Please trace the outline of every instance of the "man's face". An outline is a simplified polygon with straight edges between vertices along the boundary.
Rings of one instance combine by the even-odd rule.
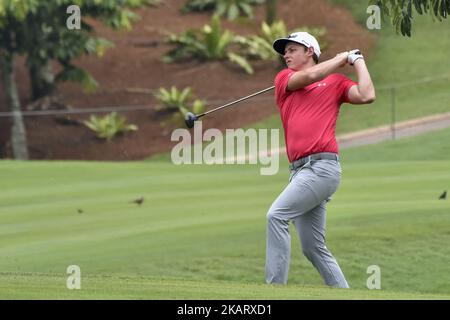
[[[288,42],[285,48],[284,58],[288,68],[295,70],[300,70],[302,66],[306,65],[312,57],[313,51],[312,47],[305,51],[305,47],[299,44],[292,42]]]

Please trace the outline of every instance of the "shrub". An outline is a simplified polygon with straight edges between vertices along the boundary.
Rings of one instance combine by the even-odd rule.
[[[133,124],[126,124],[126,118],[117,114],[116,112],[113,112],[101,118],[94,115],[92,115],[88,121],[83,121],[84,124],[90,129],[96,133],[97,137],[110,141],[114,137],[120,134],[125,133],[130,131],[134,131],[139,130],[137,126]]]
[[[172,116],[172,121],[177,124],[183,124],[186,113],[191,112],[197,114],[204,112],[206,103],[204,101],[196,99],[192,102],[193,98],[192,90],[189,86],[181,90],[178,89],[173,85],[170,90],[164,88],[160,88],[158,92],[154,95],[162,105],[158,106],[156,110],[166,110],[174,114]]]
[[[170,51],[163,56],[163,61],[169,63],[191,59],[196,59],[201,61],[210,60],[228,60],[242,68],[249,74],[253,73],[253,69],[245,57],[236,52],[232,52],[232,46],[236,41],[236,36],[229,30],[222,31],[219,16],[214,15],[211,21],[211,25],[206,25],[200,30],[189,30],[184,32],[178,36],[173,34],[169,36],[168,42],[176,46]]]
[[[247,59],[266,60],[274,60],[279,59],[281,65],[284,65],[284,59],[274,51],[272,46],[274,41],[278,38],[286,37],[289,34],[298,31],[304,31],[309,33],[316,37],[321,45],[321,51],[326,50],[327,44],[324,39],[326,32],[325,28],[317,28],[301,27],[290,32],[287,32],[286,26],[283,21],[276,21],[270,25],[264,22],[261,27],[260,33],[249,37],[237,36],[236,40],[241,46],[243,54]]]
[[[154,95],[158,100],[158,101],[162,102],[162,106],[158,106],[156,110],[162,110],[164,109],[170,111],[170,112],[177,111],[183,108],[187,108],[187,101],[191,98],[192,94],[192,90],[189,86],[180,91],[174,86],[173,86],[168,90],[164,88],[160,88],[158,92]]]
[[[250,18],[253,18],[253,12],[252,5],[256,5],[261,4],[265,2],[265,0],[189,0],[185,5],[182,10],[183,12],[198,11],[210,11],[214,10],[217,15],[222,16],[226,16],[228,20],[234,20],[240,16],[244,15]]]

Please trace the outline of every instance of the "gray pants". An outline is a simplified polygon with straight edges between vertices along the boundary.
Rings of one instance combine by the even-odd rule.
[[[339,162],[334,160],[319,160],[309,162],[299,169],[291,172],[290,182],[285,189],[273,203],[267,215],[266,277],[266,283],[287,284],[290,259],[291,240],[288,227],[291,220],[294,224],[301,242],[303,253],[319,272],[326,284],[335,287],[345,288],[349,287],[337,262],[325,245],[326,205],[332,195],[337,189],[340,182],[341,170]]]

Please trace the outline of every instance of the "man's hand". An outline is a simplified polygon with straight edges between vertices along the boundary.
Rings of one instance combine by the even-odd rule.
[[[349,51],[347,60],[350,65],[354,65],[355,61],[359,59],[364,59],[364,58],[359,49],[357,49]]]
[[[339,67],[344,67],[348,60],[349,52],[345,51],[345,52],[339,53],[335,56],[335,60],[336,58],[339,62]]]

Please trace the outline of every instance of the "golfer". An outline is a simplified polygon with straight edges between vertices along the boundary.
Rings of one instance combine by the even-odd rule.
[[[335,127],[341,103],[365,104],[375,101],[375,90],[363,57],[359,50],[339,53],[331,59],[318,64],[321,52],[319,44],[313,36],[305,32],[296,32],[285,38],[277,39],[273,45],[274,50],[284,57],[287,68],[279,72],[275,79],[275,95],[284,129],[287,154],[291,172],[288,185],[273,203],[267,215],[266,283],[287,284],[290,259],[291,238],[288,227],[291,220],[294,224],[300,239],[303,253],[319,272],[326,285],[341,288],[349,288],[348,284],[336,260],[327,248],[325,242],[326,206],[328,202],[340,183],[341,171],[338,154],[338,147],[335,136]],[[334,72],[348,63],[355,67],[358,83],[341,74]]]

